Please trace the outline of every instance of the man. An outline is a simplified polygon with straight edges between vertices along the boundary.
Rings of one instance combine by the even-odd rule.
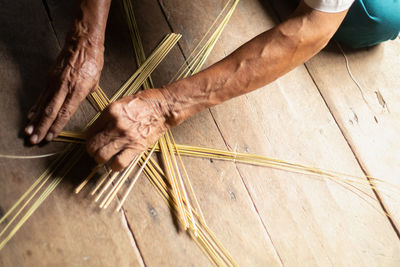
[[[179,124],[189,117],[202,110],[256,89],[273,81],[309,59],[321,50],[336,32],[335,38],[342,43],[355,47],[369,46],[394,38],[400,33],[400,2],[396,0],[302,0],[290,18],[246,43],[224,59],[199,73],[161,88],[145,90],[133,96],[127,96],[110,105],[87,132],[87,151],[99,163],[111,162],[112,170],[122,170],[139,153],[155,142],[168,128]],[[103,66],[104,38],[107,18],[111,0],[82,0],[79,14],[68,36],[64,47],[49,78],[48,85],[38,102],[28,114],[29,123],[25,130],[26,134],[30,136],[31,143],[36,144],[44,139],[50,141],[59,134],[79,105],[91,91],[95,89]]]

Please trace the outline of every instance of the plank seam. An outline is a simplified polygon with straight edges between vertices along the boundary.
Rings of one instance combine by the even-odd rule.
[[[161,1],[162,0],[157,0],[157,2],[168,26],[169,27],[171,32],[173,33],[175,32],[172,26],[172,25],[168,19],[166,12],[165,8],[166,9],[164,5]],[[187,59],[182,47],[180,43],[180,41],[179,40],[177,44],[181,53],[184,58],[186,64],[188,67],[188,59]],[[192,70],[193,69],[189,68],[190,73],[193,74]]]
[[[332,117],[335,123],[351,151],[358,165],[368,181],[370,186],[372,187],[373,185],[372,181],[368,178],[369,174],[361,161],[358,157],[357,153],[346,135],[343,128],[341,126],[338,122],[338,121],[335,115],[328,104],[317,83],[315,80],[306,64],[303,64],[305,67],[308,73],[319,93],[324,103]],[[379,193],[376,189],[372,188],[371,189],[378,201],[380,206],[385,213],[386,214],[390,214],[387,209],[381,198]],[[391,225],[395,233],[400,240],[400,232],[392,218],[386,215],[386,217]]]
[[[53,20],[51,16],[50,10],[48,5],[47,0],[42,0],[42,3],[44,8],[49,21],[49,23],[54,34],[56,38],[57,42],[58,45],[61,50],[61,46],[57,33],[53,24]]]
[[[132,228],[127,218],[125,209],[123,208],[122,207],[121,212],[123,221],[126,225],[133,243],[132,246],[134,249],[136,246],[138,257],[139,255],[139,264],[142,266],[146,266],[143,255],[140,250],[136,239]]]
[[[359,159],[355,150],[348,139],[340,125],[337,120],[333,112],[330,108],[319,87],[316,81],[312,75],[306,63],[302,64],[304,65],[309,75],[317,89],[328,110],[335,122],[337,126],[355,158],[360,168],[364,175],[368,177],[368,173]],[[375,189],[371,188],[379,203],[383,211],[387,214],[389,214],[387,209],[382,200],[379,194]],[[400,231],[397,227],[394,221],[390,217],[386,215],[386,216],[390,223],[396,235],[400,240]],[[280,23],[283,19],[275,6],[273,4],[269,5],[274,12],[277,17]],[[366,178],[371,186],[373,185],[371,180],[367,177]],[[365,104],[369,106],[368,103]]]
[[[237,163],[234,163],[235,165],[236,170],[247,193],[252,205],[253,209],[255,210],[256,216],[263,227],[264,233],[267,236],[271,243],[275,253],[279,260],[281,264],[281,266],[284,266],[283,260],[278,251],[267,228],[266,225],[262,219],[260,214],[249,190],[239,169],[238,168]],[[214,122],[221,137],[225,145],[229,151],[230,147],[225,139],[219,126],[210,108],[208,109]]]

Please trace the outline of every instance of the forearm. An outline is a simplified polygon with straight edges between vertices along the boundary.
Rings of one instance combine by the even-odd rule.
[[[96,45],[103,45],[104,43],[106,25],[109,11],[111,3],[111,0],[81,0],[80,3],[77,17],[75,19],[72,27],[67,38],[67,42],[71,40],[68,39],[78,39],[80,38],[89,40],[92,43]]]
[[[336,29],[319,29],[312,17],[307,14],[300,13],[285,22],[258,36],[242,46],[223,60],[213,65],[207,69],[195,75],[172,84],[163,88],[162,92],[170,103],[171,125],[177,124],[201,110],[215,105],[232,98],[249,92],[273,81],[307,60],[323,48],[334,33]],[[340,25],[340,20],[335,27]]]

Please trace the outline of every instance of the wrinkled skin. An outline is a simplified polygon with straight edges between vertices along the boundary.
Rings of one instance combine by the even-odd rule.
[[[54,137],[58,135],[82,102],[88,94],[94,90],[98,84],[103,64],[103,55],[104,48],[102,44],[98,44],[85,37],[71,37],[68,41],[59,56],[53,69],[49,74],[46,88],[42,93],[38,101],[33,107],[28,114],[29,122],[25,132],[32,137],[30,137],[31,142],[35,144],[40,142],[46,136],[47,141],[51,141]]]
[[[78,14],[68,35],[64,46],[53,67],[48,76],[47,85],[36,104],[33,106],[28,114],[28,123],[24,131],[28,135],[31,143],[36,144],[40,142],[45,138],[50,141],[59,134],[86,96],[95,89],[98,83],[103,65],[104,49],[104,41],[105,29],[111,0],[81,0]]]
[[[111,104],[103,111],[101,115],[90,128],[87,133],[87,151],[99,163],[106,163],[113,157],[111,164],[113,170],[120,170],[127,166],[136,155],[143,151],[156,142],[167,129],[169,127],[168,122],[169,113],[167,103],[162,93],[157,89],[151,89],[141,92],[133,96],[127,96]]]
[[[111,162],[112,170],[120,170],[127,166],[134,157],[154,143],[168,128],[177,125],[198,112],[232,98],[249,92],[269,83],[303,63],[321,50],[333,35],[348,11],[336,13],[326,13],[311,9],[302,1],[293,15],[285,21],[252,39],[225,58],[197,74],[159,89],[149,89],[132,96],[122,98],[105,109],[99,118],[87,132],[87,152],[100,163]],[[100,43],[89,40],[104,40],[104,23],[108,14],[109,0],[81,0],[92,8],[82,8],[83,17],[88,17],[87,21],[95,20],[93,29],[101,28],[87,41],[77,38],[77,42],[68,47],[59,62],[60,67],[53,77],[49,86],[42,101],[48,107],[37,110],[32,121],[34,127],[31,143],[38,143],[50,127],[50,134],[57,135],[83,99],[97,84],[102,64],[102,46],[90,50],[91,44]],[[30,135],[32,129],[27,128],[26,132]],[[82,33],[88,28],[81,27]]]

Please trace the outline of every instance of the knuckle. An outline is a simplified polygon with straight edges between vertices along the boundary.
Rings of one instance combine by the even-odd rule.
[[[117,103],[113,103],[109,105],[108,108],[108,113],[113,117],[117,117],[117,116],[119,112],[119,104]]]
[[[121,170],[125,168],[126,167],[126,163],[121,157],[117,157],[117,158],[113,160],[112,165],[113,170]]]
[[[107,162],[107,158],[105,154],[100,152],[96,154],[95,159],[98,163],[103,164]]]
[[[75,91],[76,92],[74,92],[79,99],[84,99],[87,95],[89,90],[81,88],[78,87]]]
[[[45,117],[53,118],[55,117],[54,114],[54,110],[53,106],[49,105],[50,106],[46,106],[43,111]]]
[[[117,130],[121,131],[125,131],[127,129],[125,129],[126,127],[124,121],[117,117],[115,120],[114,126]]]
[[[92,156],[93,156],[96,150],[96,148],[94,144],[90,139],[89,141],[87,141],[86,145],[86,149],[89,155]]]
[[[58,116],[62,119],[67,119],[69,118],[71,114],[68,108],[66,107],[62,107],[59,111]]]

